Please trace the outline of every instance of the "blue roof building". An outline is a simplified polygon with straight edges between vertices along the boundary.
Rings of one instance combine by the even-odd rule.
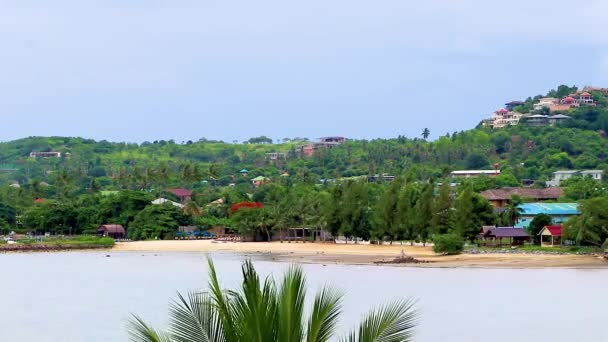
[[[564,222],[569,218],[580,214],[578,207],[578,203],[526,203],[519,206],[522,210],[521,215],[515,227],[522,228],[527,228],[535,216],[541,214],[546,214],[552,217],[553,223],[560,224]]]

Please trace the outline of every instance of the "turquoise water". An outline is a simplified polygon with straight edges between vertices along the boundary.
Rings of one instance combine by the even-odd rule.
[[[465,342],[484,341],[608,341],[608,270],[579,270],[559,269],[537,270],[507,269],[426,269],[382,266],[316,265],[304,265],[311,290],[329,283],[346,291],[345,311],[341,328],[345,330],[354,325],[368,308],[391,299],[412,296],[418,299],[422,317],[415,341],[437,341]],[[125,322],[132,312],[159,326],[166,324],[168,302],[175,297],[176,290],[203,289],[206,281],[205,253],[70,252],[62,253],[9,254],[0,255],[2,275],[0,279],[0,341],[44,342],[49,341],[127,341]],[[234,254],[212,254],[222,281],[228,287],[237,287],[240,279],[240,261],[245,257]],[[289,265],[259,259],[254,263],[262,274],[279,273]]]

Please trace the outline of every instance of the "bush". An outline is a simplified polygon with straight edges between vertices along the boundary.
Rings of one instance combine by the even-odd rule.
[[[602,249],[606,250],[604,251],[608,250],[608,237],[603,244],[602,247]]]
[[[433,251],[436,253],[451,255],[459,254],[463,251],[465,242],[463,238],[456,234],[445,234],[443,235],[439,235],[434,237],[433,242],[434,242]]]

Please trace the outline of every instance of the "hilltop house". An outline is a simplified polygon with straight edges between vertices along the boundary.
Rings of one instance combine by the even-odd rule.
[[[526,104],[522,101],[512,101],[505,104],[505,108],[510,111],[513,111],[515,107]]]
[[[533,105],[533,109],[536,111],[542,110],[544,108],[549,108],[553,105],[558,104],[559,100],[555,98],[551,98],[547,97],[548,98],[541,98],[537,103]]]
[[[320,138],[318,142],[310,143],[306,145],[300,146],[296,148],[296,152],[303,154],[307,156],[312,156],[317,150],[336,147],[342,144],[346,141],[346,138],[338,136],[334,136],[330,137],[324,137]]]
[[[580,214],[577,203],[527,203],[519,206],[521,210],[520,218],[518,220],[515,227],[523,228],[527,228],[530,224],[534,217],[540,214],[544,214],[549,215],[552,219],[553,223],[558,224],[565,222],[569,218]]]
[[[509,187],[509,188],[494,189],[482,191],[480,195],[489,201],[495,209],[504,207],[510,203],[513,196],[518,196],[523,199],[536,202],[553,201],[558,200],[563,194],[563,189],[559,187],[553,187],[542,189]]]
[[[285,153],[273,152],[269,152],[271,153],[265,153],[265,156],[270,160],[286,159],[285,158]]]
[[[574,176],[590,177],[598,182],[602,180],[603,170],[562,170],[553,172],[553,179],[546,182],[546,186],[559,186],[562,181],[570,178]]]
[[[458,170],[450,172],[450,177],[465,177],[465,178],[481,176],[482,175],[493,176],[497,176],[500,174],[500,170]]]

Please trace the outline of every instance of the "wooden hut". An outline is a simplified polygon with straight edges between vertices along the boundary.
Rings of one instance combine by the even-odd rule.
[[[481,239],[484,245],[488,246],[497,247],[502,247],[503,245],[512,246],[523,245],[525,241],[529,241],[529,235],[525,232],[523,228],[505,227],[494,227],[481,232]],[[506,242],[508,239],[508,243]]]
[[[110,237],[116,239],[122,239],[126,236],[124,227],[122,225],[112,224],[105,224],[107,225],[102,225],[97,229],[98,235],[100,235],[106,237]]]
[[[539,234],[541,242],[541,246],[547,247],[560,246],[562,243],[562,225],[553,225],[551,226],[545,226]]]

